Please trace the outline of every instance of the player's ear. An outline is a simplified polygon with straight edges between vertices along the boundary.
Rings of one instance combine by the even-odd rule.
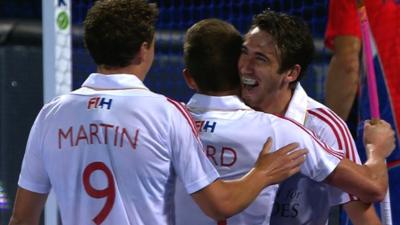
[[[296,81],[300,74],[301,68],[302,67],[298,64],[295,64],[292,68],[288,69],[285,73],[285,81],[288,83],[293,83],[291,82]]]
[[[190,88],[196,91],[198,91],[198,88],[196,83],[192,76],[187,68],[184,68],[183,71],[183,75],[186,82],[186,83],[189,87]]]
[[[151,44],[147,42],[143,42],[141,45],[139,50],[136,55],[134,59],[134,64],[139,64],[143,62],[147,57],[151,50]]]

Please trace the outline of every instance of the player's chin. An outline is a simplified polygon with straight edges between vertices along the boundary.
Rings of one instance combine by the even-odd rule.
[[[257,87],[259,86],[252,86],[246,85],[242,85],[241,88],[241,93],[242,97],[246,96],[246,98],[254,98],[257,94],[259,88]]]
[[[254,97],[256,96],[248,91],[244,90],[242,90],[241,93],[241,97],[242,99],[247,105],[252,106],[254,102]]]

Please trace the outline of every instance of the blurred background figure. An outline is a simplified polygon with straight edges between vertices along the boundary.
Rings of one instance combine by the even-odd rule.
[[[360,19],[357,14],[357,7],[354,1],[331,0],[329,3],[329,14],[325,40],[326,47],[332,50],[333,54],[330,62],[326,79],[325,102],[334,111],[344,120],[348,120],[350,116],[351,110],[354,103],[359,85],[360,67],[361,41]]]
[[[359,11],[364,4],[370,28],[369,37],[376,42],[373,51],[373,63],[379,102],[380,117],[390,122],[397,132],[397,148],[399,147],[400,101],[399,97],[400,77],[396,68],[400,62],[400,8],[399,1],[391,0],[371,0],[357,1],[331,0],[329,6],[328,22],[325,37],[325,45],[334,52],[330,62],[326,82],[326,104],[330,107],[348,123],[353,135],[358,141],[357,145],[362,159],[366,158],[359,138],[363,131],[360,122],[371,117],[369,92],[367,82],[366,55],[361,53],[364,46]],[[400,161],[400,151],[396,149],[388,160],[390,179],[391,202],[397,202],[400,196],[399,187],[400,186],[398,168]],[[399,206],[392,204],[392,214],[400,210]],[[341,224],[348,224],[347,218],[343,216]],[[397,224],[398,218],[393,217],[393,224]]]

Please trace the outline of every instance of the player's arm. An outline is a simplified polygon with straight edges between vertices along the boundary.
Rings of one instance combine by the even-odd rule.
[[[343,207],[346,213],[352,222],[353,225],[380,225],[382,224],[378,216],[372,203],[365,203],[361,201],[351,201],[349,202],[344,204]]]
[[[363,165],[358,165],[347,159],[342,160],[331,174],[327,177],[326,182],[358,197],[363,201],[368,202],[380,201],[383,200],[388,186],[388,179],[387,168],[385,162],[386,157],[388,157],[395,147],[394,137],[394,133],[389,124],[382,120],[380,120],[373,124],[366,122],[364,132],[364,141],[368,157],[367,162]]]
[[[10,220],[9,225],[35,225],[39,224],[40,216],[47,198],[47,194],[42,194],[29,191],[23,188],[19,187],[17,190],[16,198],[12,215]]]
[[[240,179],[228,181],[224,181],[219,179],[215,181],[208,186],[192,194],[193,199],[208,216],[218,221],[231,216],[243,210],[255,199],[262,189],[269,185],[275,184],[280,182],[299,171],[301,165],[304,161],[307,150],[301,150],[293,151],[299,145],[293,144],[288,145],[272,153],[268,153],[269,149],[271,146],[271,140],[269,139],[265,145],[253,169]]]
[[[358,197],[365,202],[374,202],[383,200],[385,193],[387,185],[387,170],[384,163],[384,160],[373,160],[372,159],[373,163],[367,163],[363,165],[358,165],[347,159],[343,159],[338,165],[334,171],[327,177],[326,182]]]
[[[326,86],[326,105],[339,115],[342,119],[347,120],[357,92],[359,80],[359,66],[360,68],[359,56],[361,48],[361,43],[358,37],[352,36],[337,36],[334,40],[334,45],[335,49],[329,65],[325,86]],[[339,92],[336,90],[342,90]]]
[[[370,203],[365,203],[356,199],[355,201],[350,201],[345,203],[341,202],[336,202],[333,204],[343,204],[343,208],[354,225],[376,225],[381,224],[379,219],[372,204]],[[335,149],[341,146],[348,156],[353,155],[352,162],[359,162],[359,157],[354,143],[351,139],[350,145],[346,145],[343,141],[347,138],[351,138],[350,133],[347,126],[343,126],[343,129],[339,129],[333,126],[334,125],[326,124],[329,126],[322,127],[323,129],[318,133],[318,137],[330,146],[334,146]],[[345,124],[345,123],[337,117],[336,123]],[[337,196],[331,196],[335,199],[343,199],[336,195]],[[341,195],[348,195],[347,193],[341,192],[340,196]]]
[[[347,203],[343,206],[347,214],[351,220],[353,224],[354,225],[380,225],[382,224],[375,211],[374,205],[370,203],[366,203],[359,201],[352,201]]]

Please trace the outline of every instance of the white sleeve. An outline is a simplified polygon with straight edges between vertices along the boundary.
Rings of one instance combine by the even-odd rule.
[[[23,188],[33,192],[42,193],[48,193],[51,187],[48,175],[45,169],[44,161],[43,156],[43,143],[42,145],[43,138],[42,134],[43,132],[42,127],[43,119],[41,118],[43,114],[43,108],[37,117],[31,129],[28,140],[22,164],[18,185]]]
[[[306,126],[315,131],[316,136],[321,140],[331,147],[342,153],[345,157],[358,164],[361,164],[360,158],[355,144],[350,132],[345,122],[340,118],[335,113],[330,110],[326,108],[316,108],[308,111],[309,115],[307,121]],[[330,205],[335,205],[342,204],[352,200],[356,200],[358,198],[354,196],[332,186],[329,190]]]
[[[275,128],[275,139],[278,147],[282,147],[290,143],[295,142],[299,143],[300,147],[308,149],[308,153],[305,161],[301,167],[301,173],[306,176],[315,181],[320,182],[324,180],[336,167],[339,163],[343,156],[343,155],[333,150],[314,136],[311,131],[308,130],[304,127],[296,122],[286,118],[283,118],[287,121],[282,121],[282,123],[274,126]],[[291,133],[288,136],[288,130]]]
[[[198,136],[191,118],[186,110],[184,116],[181,111],[175,115],[172,122],[170,136],[171,136],[172,152],[172,158],[175,170],[182,183],[189,194],[193,193],[207,186],[217,179],[219,175],[217,171],[204,154],[201,142]]]
[[[312,110],[308,110],[308,114],[305,126],[306,127],[313,131],[318,138],[329,146],[337,151],[342,152],[346,158],[358,164],[361,164],[360,158],[355,143],[351,134],[346,124],[340,117],[330,110],[326,108],[317,108]]]

